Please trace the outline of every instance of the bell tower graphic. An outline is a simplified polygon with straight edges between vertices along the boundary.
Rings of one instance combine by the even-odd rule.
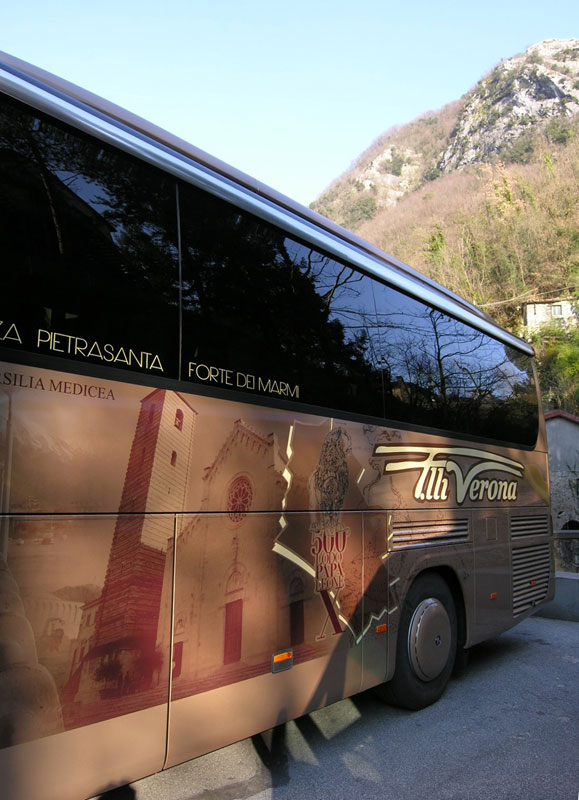
[[[118,689],[125,694],[144,689],[157,665],[155,652],[157,629],[168,544],[174,533],[175,514],[185,510],[192,455],[192,447],[197,413],[178,392],[158,389],[143,398],[133,439],[96,622],[93,647],[88,657],[95,669],[95,660],[106,664],[113,660],[118,664]]]

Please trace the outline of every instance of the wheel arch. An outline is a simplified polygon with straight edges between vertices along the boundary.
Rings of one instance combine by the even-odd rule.
[[[453,597],[457,621],[457,648],[454,671],[455,674],[460,673],[466,666],[467,657],[465,647],[468,637],[468,628],[465,598],[462,586],[458,576],[454,569],[449,566],[446,565],[435,568],[432,570],[440,575],[448,585]]]

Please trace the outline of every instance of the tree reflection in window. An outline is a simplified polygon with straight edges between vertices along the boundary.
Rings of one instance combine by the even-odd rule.
[[[155,362],[155,374],[176,377],[178,344],[178,269],[175,203],[175,180],[161,171],[6,97],[0,106],[0,182],[4,191],[0,224],[1,257],[10,267],[3,280],[0,314],[10,311],[10,319],[16,319],[23,340],[31,350],[39,328],[65,335],[49,354],[102,366],[148,371],[154,354],[159,355],[162,371]],[[137,357],[113,359],[122,346],[125,356],[131,348]],[[68,347],[68,337],[77,337],[81,348]],[[99,342],[89,359],[85,356],[94,341]],[[94,355],[100,351],[107,357],[100,359]],[[113,348],[105,353],[104,344]]]
[[[442,312],[396,292],[388,287],[376,283],[379,343],[380,353],[386,376],[386,414],[418,424],[498,439],[514,440],[526,444],[533,444],[536,437],[538,409],[530,360],[525,356],[481,332]]]
[[[180,190],[185,254],[183,264],[185,306],[183,318],[184,374],[189,360],[257,376],[255,384],[236,387],[256,392],[259,376],[298,385],[301,403],[461,433],[533,444],[537,433],[537,404],[529,359],[452,317],[398,291],[218,199],[205,196],[191,186]]]

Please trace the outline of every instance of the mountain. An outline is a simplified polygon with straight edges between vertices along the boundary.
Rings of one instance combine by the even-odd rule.
[[[428,112],[413,122],[385,133],[360,156],[348,171],[336,180],[312,205],[313,209],[352,230],[359,230],[364,223],[375,218],[382,210],[396,206],[401,198],[454,171],[486,163],[527,163],[533,154],[535,136],[542,131],[554,141],[563,141],[568,135],[568,124],[579,111],[579,39],[558,40],[550,39],[531,46],[523,53],[500,63],[470,91],[459,100],[436,112]]]
[[[460,100],[381,136],[365,153],[312,204],[313,208],[478,305],[513,333],[524,336],[522,307],[526,303],[571,299],[579,310],[579,39],[547,40],[529,47],[526,52],[500,63]],[[553,323],[532,336],[544,406],[579,414],[579,324],[564,326]]]

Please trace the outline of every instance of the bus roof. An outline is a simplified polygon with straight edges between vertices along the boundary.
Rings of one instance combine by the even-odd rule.
[[[343,259],[348,260],[377,277],[530,355],[535,351],[529,343],[504,330],[480,309],[436,282],[323,216],[291,199],[180,138],[128,111],[72,83],[19,59],[0,51],[0,89],[10,95],[116,145],[240,206]]]

